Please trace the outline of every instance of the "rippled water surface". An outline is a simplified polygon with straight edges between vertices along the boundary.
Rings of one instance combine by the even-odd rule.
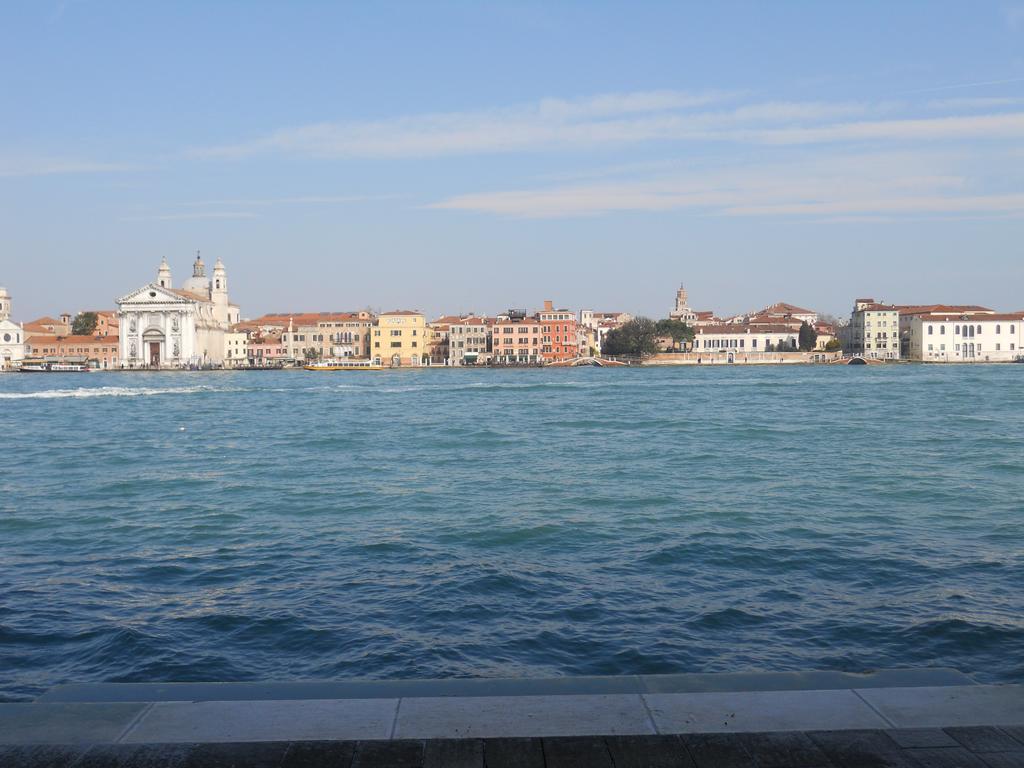
[[[0,375],[0,699],[27,699],[60,682],[445,677],[953,666],[986,681],[1024,681],[1024,366],[908,366],[511,371]]]

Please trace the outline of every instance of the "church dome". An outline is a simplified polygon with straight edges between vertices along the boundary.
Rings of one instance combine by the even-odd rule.
[[[210,288],[210,281],[205,275],[205,266],[198,252],[193,267],[193,276],[185,281],[182,287],[186,291],[204,296],[209,296]]]

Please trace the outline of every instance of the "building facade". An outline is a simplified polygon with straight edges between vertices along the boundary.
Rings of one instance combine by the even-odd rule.
[[[11,320],[12,310],[12,299],[6,288],[0,286],[0,370],[7,371],[17,370],[26,354],[25,337],[24,328]]]
[[[185,281],[180,289],[173,288],[170,270],[165,259],[161,262],[156,280],[118,300],[120,366],[127,368],[169,368],[218,367],[223,365],[226,348],[225,335],[239,319],[239,308],[229,300],[226,268],[218,258],[211,279],[206,277],[205,266],[197,253],[192,277]]]
[[[424,314],[418,311],[397,310],[380,314],[376,319],[372,332],[371,360],[376,364],[393,367],[417,367],[429,364],[429,334]]]
[[[466,317],[450,324],[449,329],[449,361],[452,366],[462,366],[485,365],[491,361],[491,328],[494,320],[482,317]]]
[[[552,301],[546,300],[542,311],[537,314],[537,318],[540,322],[542,327],[541,353],[545,362],[550,362],[574,359],[580,355],[581,341],[577,332],[577,320],[574,312],[564,309],[555,309]]]
[[[769,325],[749,325],[730,323],[712,326],[699,326],[695,328],[692,349],[694,353],[758,354],[776,352],[790,352],[799,350],[799,330],[794,330],[789,324]]]
[[[944,313],[940,311],[912,315],[909,320],[905,356],[910,360],[936,362],[1004,362],[1015,361],[1024,357],[1022,346],[1024,339],[1024,313],[997,313],[990,311],[982,313]]]
[[[121,360],[119,338],[114,336],[70,335],[65,336],[49,335],[36,335],[31,338],[26,347],[26,356],[44,359],[51,362],[73,363],[87,365],[95,369],[106,370],[119,369]]]
[[[899,310],[893,305],[880,304],[871,298],[856,299],[851,316],[850,323],[840,329],[840,338],[845,354],[874,359],[899,359],[900,353]]]
[[[495,321],[492,333],[492,364],[509,365],[537,365],[543,363],[541,323],[536,317],[527,316],[524,310],[509,310],[505,315],[501,315]]]

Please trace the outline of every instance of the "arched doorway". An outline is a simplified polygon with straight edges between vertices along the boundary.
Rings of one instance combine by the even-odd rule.
[[[143,358],[150,367],[160,367],[163,357],[163,346],[165,342],[165,335],[158,329],[153,328],[146,330],[143,334]]]

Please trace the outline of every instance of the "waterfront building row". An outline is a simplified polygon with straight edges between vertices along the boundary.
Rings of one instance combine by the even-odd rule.
[[[95,326],[90,335],[72,333],[73,316],[45,317],[20,325],[11,320],[11,295],[0,287],[0,369],[13,369],[26,357],[85,363],[100,368],[276,367],[323,359],[362,359],[387,367],[495,365],[538,365],[600,354],[607,334],[633,318],[627,313],[560,309],[548,300],[538,312],[511,309],[494,317],[475,315],[444,315],[431,322],[418,310],[273,313],[242,322],[239,309],[229,298],[226,266],[218,258],[210,278],[198,252],[189,278],[175,289],[168,263],[162,259],[154,281],[118,299],[118,309],[94,311]],[[687,323],[693,331],[692,342],[675,343],[669,338],[658,340],[662,348],[691,353],[760,355],[798,350],[805,325],[815,332],[814,352],[832,351],[837,338],[845,355],[886,360],[904,359],[937,362],[1007,361],[1021,359],[1024,340],[1024,313],[1000,313],[979,305],[894,305],[868,298],[856,300],[848,322],[826,322],[815,311],[782,301],[751,312],[719,317],[713,311],[691,309],[685,288],[680,285],[669,317]]]

